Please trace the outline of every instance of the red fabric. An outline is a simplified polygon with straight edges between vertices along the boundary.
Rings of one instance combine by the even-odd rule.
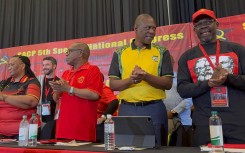
[[[28,119],[30,119],[32,115],[32,113],[36,113],[36,108],[26,109],[22,109],[9,104],[3,101],[0,101],[0,134],[7,136],[17,135],[19,131],[19,125],[22,119],[23,114],[24,115],[27,115]],[[40,88],[36,83],[38,82],[32,82],[32,80],[26,89],[24,89],[21,85],[24,83],[29,80],[27,76],[25,76],[19,81],[21,82],[15,82],[16,86],[11,89],[11,91],[7,91],[3,90],[3,94],[12,95],[16,94],[21,95],[31,95],[39,99],[40,95]],[[19,88],[18,84],[21,86],[21,88]],[[18,87],[18,88],[15,89],[15,87]]]
[[[66,91],[62,95],[61,100],[60,113],[59,118],[57,122],[56,137],[59,138],[71,139],[89,141],[96,141],[96,133],[97,105],[97,101],[92,101],[75,96],[69,95]],[[103,84],[101,75],[98,66],[93,66],[88,63],[82,65],[77,71],[71,70],[65,71],[62,77],[64,80],[68,81],[69,85],[73,86],[74,88],[85,89],[85,88],[95,92],[100,95],[102,90],[102,86]]]
[[[3,153],[98,153],[98,152],[86,151],[69,150],[55,150],[41,149],[25,148],[14,148],[0,147],[0,152]],[[100,152],[101,153],[106,153],[104,152]]]
[[[245,144],[224,144],[224,148],[228,148],[241,149],[245,149]],[[208,147],[211,148],[211,144],[209,142]]]
[[[106,110],[110,102],[118,98],[114,95],[114,94],[112,90],[104,84],[103,83],[103,87],[100,100],[98,101],[97,114],[97,118],[100,118],[101,116]],[[117,114],[117,112],[116,112],[112,115],[116,116]]]

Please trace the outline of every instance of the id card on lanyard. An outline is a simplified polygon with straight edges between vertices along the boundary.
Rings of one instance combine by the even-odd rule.
[[[42,103],[42,114],[43,116],[50,115],[51,115],[51,106],[50,101],[46,101],[43,105]]]
[[[50,91],[51,87],[47,87],[47,79],[45,75],[45,84],[44,82],[45,86],[45,94],[44,92],[45,96],[45,101],[42,102],[42,108],[41,106],[42,110],[41,108],[42,111],[41,112],[43,116],[51,115],[51,101],[48,100],[48,95]],[[55,81],[55,77],[54,76],[53,81]]]
[[[212,87],[210,91],[211,105],[211,107],[229,107],[228,94],[228,88],[225,86],[220,86],[218,87]],[[201,44],[199,44],[199,47],[202,52],[212,68],[215,69],[215,67],[208,55],[207,53]],[[218,66],[219,64],[220,45],[220,41],[218,40],[217,39],[216,52],[216,64],[214,65]]]
[[[215,87],[211,88],[210,94],[211,98],[211,106],[214,107],[229,107],[228,98],[228,90],[226,86],[221,86],[219,87]]]

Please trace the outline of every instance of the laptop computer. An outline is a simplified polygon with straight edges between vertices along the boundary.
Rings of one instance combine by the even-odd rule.
[[[116,147],[126,147],[124,146],[130,147],[147,148],[151,148],[155,147],[155,134],[154,129],[151,118],[150,116],[116,116],[112,118],[115,124],[114,123],[115,129],[115,143]]]

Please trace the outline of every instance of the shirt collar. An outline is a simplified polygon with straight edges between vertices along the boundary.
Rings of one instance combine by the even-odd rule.
[[[135,45],[135,39],[133,39],[133,41],[131,43],[131,48],[134,50],[139,48]],[[144,47],[144,48],[149,49],[151,49],[151,44],[146,44]]]
[[[83,69],[88,69],[90,65],[89,62],[87,62],[82,65],[76,70],[75,71],[73,66],[71,70],[73,72],[82,70]]]
[[[19,82],[22,83],[26,82],[28,80],[28,76],[26,75],[24,75],[20,80]],[[12,82],[16,81],[15,80],[12,76],[11,81]]]

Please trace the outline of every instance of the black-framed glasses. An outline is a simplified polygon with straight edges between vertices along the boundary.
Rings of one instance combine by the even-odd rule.
[[[194,24],[194,28],[199,28],[203,26],[209,26],[213,23],[214,23],[215,20],[213,19],[209,20],[205,20],[198,22]]]
[[[76,51],[82,51],[82,49],[68,49],[66,52],[66,53],[68,56],[71,52]]]

